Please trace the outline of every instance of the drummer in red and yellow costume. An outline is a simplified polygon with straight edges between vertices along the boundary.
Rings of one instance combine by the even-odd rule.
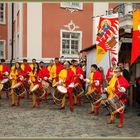
[[[70,109],[73,113],[73,109],[72,94],[72,88],[74,85],[74,74],[72,70],[71,71],[70,66],[68,62],[64,62],[63,67],[64,65],[64,69],[60,71],[59,76],[59,84],[61,84],[65,87],[67,88],[67,92],[69,99]],[[62,100],[61,110],[62,109],[66,108],[65,107],[66,96],[65,94]]]
[[[19,64],[19,62],[16,62],[15,65],[14,64],[11,68],[10,76],[12,81],[12,87],[16,84],[17,84],[18,80],[18,77],[21,72],[20,62]],[[15,106],[15,95],[13,89],[11,90],[11,94],[12,104],[11,106]],[[18,106],[20,103],[17,102]]]
[[[84,76],[84,72],[80,66],[79,65],[77,60],[73,60],[73,66],[72,64],[71,68],[74,73],[74,84],[78,83],[81,87],[82,89],[83,80]],[[77,98],[78,100],[78,104],[80,107],[81,103],[81,96],[78,97],[74,95],[74,103],[76,106],[77,102]]]
[[[48,72],[49,70],[49,75],[50,75],[49,80],[48,78],[49,82],[50,85],[47,90],[47,91],[49,95],[52,91],[51,89],[52,83],[52,78],[50,78],[50,77],[54,77],[53,76],[52,70],[51,70],[54,64],[54,60],[52,59],[51,59],[49,64],[47,68]]]
[[[29,78],[29,74],[31,71],[32,70],[30,66],[27,62],[27,59],[23,59],[23,64],[21,64],[21,68],[23,72],[24,70],[25,74],[24,77],[25,75],[28,80]]]
[[[127,80],[122,76],[121,72],[122,72],[121,68],[117,67],[114,71],[114,75],[112,79],[110,80],[109,85],[106,90],[107,90],[108,94],[109,94],[108,99],[114,97],[112,96],[117,95],[122,102],[124,103],[126,102],[126,98],[124,96],[126,91],[129,86],[129,84]],[[120,114],[120,121],[118,125],[116,126],[120,128],[123,127],[124,114],[124,110],[122,110]],[[108,122],[106,123],[111,124],[114,122],[114,115],[116,114],[112,113],[111,112],[111,117],[108,121]]]
[[[49,78],[49,72],[47,68],[46,67],[45,65],[44,67],[44,62],[42,60],[39,64],[39,71],[40,69],[39,73],[42,73],[42,78],[45,80],[44,78],[47,77],[45,78]]]
[[[104,79],[102,74],[99,70],[96,64],[92,64],[94,65],[91,65],[91,69],[90,80],[90,84],[89,91],[95,89],[93,88],[97,89],[98,93],[101,94],[102,94],[101,87],[101,86],[103,82],[103,78]],[[99,114],[99,110],[100,102],[96,104],[95,103],[95,107],[91,102],[91,113],[90,111],[91,115],[93,113],[95,113],[95,115],[98,115]],[[87,91],[86,96],[88,93]],[[93,75],[93,79],[92,77]]]
[[[63,69],[63,65],[59,62],[59,58],[55,58],[55,63],[52,67],[50,71],[50,78],[52,81],[52,85],[54,85],[57,81],[58,83],[59,75],[60,71]]]
[[[46,83],[49,77],[49,72],[46,67],[45,65],[44,67],[44,62],[42,61],[40,61],[39,66],[39,71],[36,75],[36,79],[35,84],[39,84],[39,87],[42,88],[42,81],[44,80]],[[33,93],[33,106],[34,108],[37,104],[38,107],[40,107],[40,103],[41,99],[37,99],[37,98]],[[47,98],[47,92],[44,96],[44,99],[46,102]]]
[[[40,69],[39,74],[40,72],[42,76],[42,80],[45,82],[48,82],[48,78],[50,77],[48,69],[47,69],[45,65],[44,67],[44,62],[42,60],[39,65],[40,67]],[[46,90],[46,93],[44,97],[44,100],[47,101],[47,98],[48,94]]]
[[[10,72],[10,67],[9,69],[8,65],[5,64],[5,59],[1,59],[0,64],[0,81],[1,81],[9,76]],[[8,92],[6,92],[6,97],[8,100],[9,95],[8,97]],[[2,91],[0,91],[0,98],[1,100],[2,92]]]
[[[50,76],[51,74],[51,70],[54,64],[54,61],[52,60],[50,60],[49,66],[47,68],[49,72]],[[51,77],[52,77],[52,76],[51,75]]]
[[[36,62],[34,65],[34,66],[31,72],[30,73],[30,78],[29,79],[31,83],[30,88],[30,92],[36,83],[36,80],[38,79],[36,79],[39,72],[39,64]],[[36,102],[36,98],[34,94],[32,96],[33,103],[33,107],[35,107]]]
[[[107,81],[109,82],[112,77],[113,77],[115,68],[117,67],[117,61],[115,57],[114,56],[111,60],[112,64],[112,67],[108,69],[106,76]]]
[[[30,78],[29,76],[29,82],[31,83],[30,86],[30,90],[33,88],[34,84],[34,83],[36,80],[36,75],[39,71],[39,64],[37,63],[35,58],[32,59],[32,64],[30,64],[31,72],[29,74]]]
[[[42,89],[42,84],[43,76],[41,71],[39,71],[41,70],[37,71],[36,75],[36,79],[35,80],[34,85],[38,84],[40,89],[41,87]],[[36,97],[36,96],[33,92],[33,97],[32,95],[33,99],[32,97],[33,101],[33,107],[32,105],[33,109],[35,107],[40,107],[40,99]]]
[[[21,64],[21,68],[23,72],[22,71],[22,76],[24,76],[24,78],[25,78],[27,83],[25,84],[28,84],[25,86],[29,86],[27,85],[29,84],[31,84],[27,82],[29,82],[30,74],[30,73],[32,70],[30,66],[27,62],[27,59],[23,59],[23,64]],[[29,98],[29,93],[27,93],[27,98]],[[28,90],[29,90],[29,89],[28,88]]]
[[[30,87],[31,90],[36,83],[37,84],[39,84],[39,87],[42,88],[42,80],[47,81],[47,80],[49,77],[49,72],[45,66],[44,67],[44,62],[42,61],[40,61],[39,66],[36,62],[35,67],[34,74],[33,72],[31,73],[35,75],[34,76],[33,84],[34,83],[31,89]],[[34,93],[32,97],[33,101],[33,108],[37,105],[39,108],[40,104],[40,99],[37,99],[36,95]],[[47,96],[47,92],[44,97],[45,101],[46,101]]]
[[[36,63],[37,63],[35,58],[32,59],[32,64],[30,64],[30,67],[33,71],[33,67],[34,68]]]

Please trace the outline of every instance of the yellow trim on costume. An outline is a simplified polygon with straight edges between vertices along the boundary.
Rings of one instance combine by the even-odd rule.
[[[113,76],[109,83],[109,86],[107,87],[107,91],[109,95],[108,98],[112,98],[113,97],[115,93],[114,94],[115,90],[115,84],[118,78],[114,76]]]
[[[30,64],[31,69],[33,70],[34,66],[33,64]]]
[[[76,74],[76,67],[74,66],[70,66],[71,70],[75,73],[73,74]]]
[[[56,64],[54,64],[51,69],[50,72],[50,78],[56,78]]]
[[[4,70],[3,69],[3,65],[0,64],[0,71]]]
[[[21,68],[23,71],[25,67],[24,64],[21,64]]]
[[[90,85],[93,84],[94,78],[93,80],[94,72],[91,72],[90,75],[90,79],[89,77],[90,83]]]
[[[18,75],[18,70],[15,71],[15,66],[12,66],[11,70],[10,75],[13,79],[14,80],[16,80]]]
[[[60,71],[59,76],[59,80],[62,80],[64,84],[62,85],[65,86],[66,86],[65,82],[67,77],[67,71],[68,70],[64,69]]]

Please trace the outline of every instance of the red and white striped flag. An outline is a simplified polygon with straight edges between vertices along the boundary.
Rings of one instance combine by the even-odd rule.
[[[105,16],[107,17],[103,16],[105,17],[100,17],[100,20],[98,26],[98,31],[96,41],[96,46],[97,56],[96,60],[98,64],[99,63],[109,49],[110,53],[111,51],[112,57],[113,57],[117,58],[115,59],[118,60],[118,50],[119,40],[118,42],[119,38],[119,29],[118,14],[112,14],[114,15]]]

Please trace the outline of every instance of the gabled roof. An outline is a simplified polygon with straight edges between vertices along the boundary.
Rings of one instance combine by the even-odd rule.
[[[88,47],[81,50],[80,53],[89,51],[90,50],[94,48],[96,48],[96,44],[92,45]]]

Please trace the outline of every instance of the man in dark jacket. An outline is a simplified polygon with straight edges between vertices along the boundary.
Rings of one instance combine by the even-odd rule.
[[[130,80],[130,75],[127,69],[124,68],[124,63],[123,62],[119,62],[118,65],[122,70],[123,75],[125,79],[129,82]]]

